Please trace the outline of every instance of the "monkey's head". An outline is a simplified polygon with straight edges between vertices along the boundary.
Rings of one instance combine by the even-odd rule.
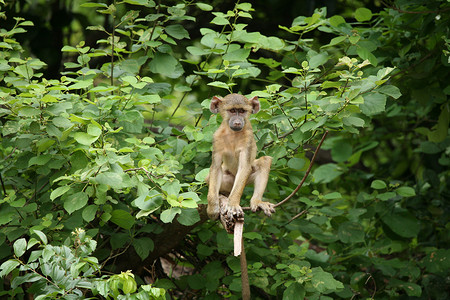
[[[212,113],[220,113],[223,119],[223,122],[228,122],[229,127],[234,131],[241,131],[249,120],[249,115],[253,113],[257,113],[260,109],[260,104],[257,96],[248,99],[242,95],[238,94],[229,94],[223,98],[216,96],[213,97],[210,104],[210,109]]]

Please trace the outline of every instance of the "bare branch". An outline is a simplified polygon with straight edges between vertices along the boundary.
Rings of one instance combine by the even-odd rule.
[[[275,203],[275,207],[281,206],[283,204],[293,197],[303,185],[311,170],[315,160],[316,156],[322,145],[325,139],[329,132],[327,129],[322,137],[322,138],[317,148],[316,149],[312,158],[309,166],[305,174],[300,183],[292,193],[283,200],[276,204]]]

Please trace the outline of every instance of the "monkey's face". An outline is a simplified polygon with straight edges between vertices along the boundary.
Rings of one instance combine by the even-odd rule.
[[[244,128],[245,122],[248,118],[248,111],[243,108],[231,108],[226,111],[227,116],[229,120],[229,127],[234,131],[240,131]]]
[[[257,113],[260,108],[260,104],[257,95],[249,99],[239,94],[230,94],[223,98],[216,96],[213,97],[210,104],[210,109],[212,113],[220,113],[223,118],[223,123],[228,122],[229,127],[234,131],[242,131],[249,120],[249,115],[253,113]]]

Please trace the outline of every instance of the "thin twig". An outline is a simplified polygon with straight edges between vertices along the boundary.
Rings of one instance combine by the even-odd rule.
[[[322,137],[322,138],[314,153],[309,166],[305,174],[300,183],[292,193],[284,199],[278,203],[274,205],[275,208],[283,204],[293,197],[300,188],[301,188],[309,174],[314,163],[316,156],[329,132],[327,129]],[[249,210],[252,208],[248,207],[242,207],[242,210]]]
[[[304,210],[302,211],[298,214],[292,218],[290,218],[292,219],[288,221],[288,225],[290,223],[301,216],[308,212],[308,210]]]
[[[144,167],[139,167],[141,168],[133,168],[125,170],[123,171],[126,172],[133,172],[140,171],[140,170],[144,171],[147,177],[155,186],[157,188],[162,192],[162,190],[160,188],[154,181],[154,180],[150,177],[154,175],[150,172]]]
[[[374,297],[377,291],[376,281],[375,280],[370,273],[367,273],[369,276],[366,281],[365,283],[367,286],[367,282],[368,283],[370,279],[372,279],[374,286],[374,293],[373,291],[371,299],[375,299]]]
[[[4,196],[5,198],[7,195],[6,189],[2,178],[1,172],[0,174],[0,181],[2,188]]]
[[[300,183],[292,193],[283,200],[273,206],[276,207],[280,206],[283,204],[293,197],[302,186],[303,185],[311,170],[315,160],[316,156],[322,145],[325,139],[329,132],[327,129],[322,137],[321,141],[320,142],[315,151],[308,168],[305,174]]]

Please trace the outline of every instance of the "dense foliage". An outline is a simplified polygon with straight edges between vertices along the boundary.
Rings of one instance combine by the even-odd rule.
[[[208,221],[205,215],[206,189],[204,181],[209,168],[212,135],[221,119],[208,111],[210,97],[235,92],[259,97],[263,107],[252,119],[259,154],[274,157],[266,197],[276,203],[294,191],[310,164],[311,155],[325,131],[330,131],[311,174],[297,195],[280,207],[271,219],[259,213],[246,213],[244,234],[253,298],[271,299],[403,298],[448,299],[450,260],[448,207],[450,162],[449,113],[449,2],[444,0],[395,1],[378,12],[358,7],[350,19],[337,15],[328,17],[326,8],[318,9],[310,16],[293,18],[291,26],[278,26],[270,34],[249,29],[256,12],[250,3],[237,3],[228,11],[215,11],[211,4],[178,1],[170,4],[148,0],[127,0],[111,4],[86,2],[76,11],[92,23],[86,29],[97,37],[96,44],[88,44],[81,36],[61,47],[64,67],[58,79],[44,77],[45,63],[33,55],[33,50],[18,42],[19,35],[34,29],[34,23],[16,16],[13,26],[0,29],[0,104],[1,144],[0,257],[1,295],[21,299],[32,293],[37,298],[81,299],[88,297],[147,299],[239,299],[241,289],[239,259],[232,256],[232,238],[217,223]],[[197,18],[210,20],[207,27],[195,28]],[[7,13],[0,12],[0,17],[12,19]]]

